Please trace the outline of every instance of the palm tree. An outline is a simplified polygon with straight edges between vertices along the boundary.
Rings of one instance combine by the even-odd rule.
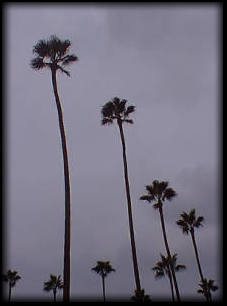
[[[145,294],[145,290],[143,289],[139,291],[135,290],[135,295],[131,297],[131,300],[135,302],[140,302],[138,303],[143,302],[150,303],[151,301],[151,300],[150,296]]]
[[[103,297],[104,303],[106,299],[105,292],[105,279],[109,273],[110,273],[116,270],[115,269],[114,270],[109,262],[110,261],[97,261],[97,265],[90,270],[94,271],[101,276],[102,280]]]
[[[205,278],[204,277],[203,282],[202,280],[199,284],[199,286],[202,288],[197,290],[198,293],[202,293],[205,297],[206,296],[208,301],[211,302],[212,302],[211,290],[212,291],[216,291],[218,288],[218,286],[214,285],[214,280],[208,280]]]
[[[31,67],[36,70],[39,70],[45,68],[49,68],[51,71],[53,88],[58,114],[59,125],[62,145],[64,168],[65,192],[65,228],[64,251],[64,282],[63,297],[64,301],[69,301],[70,291],[70,182],[68,160],[65,131],[64,129],[63,116],[60,100],[58,93],[57,82],[56,75],[58,70],[64,73],[68,76],[70,76],[69,72],[62,67],[64,67],[78,60],[77,56],[68,53],[69,47],[71,46],[71,42],[67,40],[62,41],[54,35],[52,35],[49,40],[39,40],[37,44],[33,48],[33,53],[37,56],[31,60]]]
[[[204,217],[202,216],[200,216],[196,217],[195,213],[195,209],[193,209],[188,213],[184,211],[180,216],[181,216],[181,219],[180,219],[175,222],[182,228],[182,232],[187,235],[190,233],[192,239],[192,243],[194,248],[195,255],[198,268],[201,280],[201,283],[205,283],[200,262],[199,257],[197,246],[195,238],[195,228],[198,228],[204,225],[201,223],[204,221]],[[208,300],[209,298],[207,294],[205,294],[205,297],[208,302]]]
[[[54,301],[55,303],[56,301],[56,295],[58,288],[59,290],[63,288],[63,283],[61,279],[61,275],[55,276],[57,275],[51,274],[50,273],[50,278],[49,280],[44,282],[44,287],[43,289],[48,292],[52,290],[53,291]]]
[[[168,182],[166,181],[162,181],[154,180],[151,185],[147,185],[146,188],[148,194],[140,196],[140,200],[145,200],[150,203],[150,202],[155,201],[155,205],[154,203],[153,206],[154,208],[159,210],[160,218],[164,241],[166,250],[169,259],[171,256],[170,249],[168,244],[165,226],[163,211],[163,203],[165,200],[169,200],[169,201],[176,196],[176,193],[172,188],[168,187]],[[173,265],[172,264],[170,260],[170,267],[173,278],[174,285],[176,292],[178,302],[179,300],[180,302],[180,296],[177,282]]]
[[[126,108],[127,100],[123,99],[121,100],[117,96],[110,101],[105,104],[102,108],[101,112],[102,116],[102,125],[111,124],[116,120],[119,128],[122,147],[123,152],[124,176],[126,192],[128,211],[129,225],[132,254],[133,263],[135,280],[136,284],[136,291],[139,292],[141,291],[139,272],[137,259],[134,232],[133,224],[132,209],[129,181],[128,174],[128,170],[126,154],[126,147],[124,134],[123,129],[123,123],[128,123],[132,124],[134,120],[129,119],[129,115],[135,111],[135,106],[131,105]]]
[[[8,270],[8,272],[7,273],[3,275],[3,281],[8,282],[9,289],[8,298],[9,303],[11,300],[11,293],[12,287],[14,287],[15,286],[17,281],[20,279],[21,279],[21,277],[16,270]]]
[[[165,255],[160,254],[161,258],[161,260],[157,262],[153,268],[152,269],[155,273],[155,277],[158,278],[164,277],[166,275],[168,276],[170,283],[172,298],[173,303],[175,300],[174,295],[173,284],[172,275],[170,269],[170,263],[168,257],[163,256]],[[177,255],[175,252],[171,258],[171,262],[173,267],[175,271],[176,272],[180,271],[186,268],[186,266],[181,264],[176,264],[177,260]]]

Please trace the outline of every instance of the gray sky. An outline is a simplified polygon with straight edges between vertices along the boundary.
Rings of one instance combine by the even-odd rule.
[[[142,287],[153,298],[171,298],[168,279],[155,280],[151,267],[158,261],[160,252],[165,253],[158,212],[148,204],[139,200],[147,184],[151,184],[154,179],[168,180],[179,196],[164,207],[168,239],[172,252],[178,253],[179,263],[187,265],[187,270],[176,274],[182,297],[205,299],[196,293],[199,277],[190,237],[184,236],[175,223],[181,212],[195,207],[197,214],[205,216],[205,226],[198,231],[197,239],[200,257],[205,277],[213,279],[220,288],[213,296],[217,298],[222,295],[220,240],[221,228],[219,215],[221,207],[218,187],[220,162],[219,157],[219,127],[218,116],[220,99],[219,92],[219,60],[220,8],[216,5],[126,5],[54,5],[9,4],[5,6],[6,20],[5,24],[7,80],[6,99],[7,113],[7,265],[4,269],[17,269],[22,277],[13,292],[13,296],[27,298],[31,297],[48,298],[49,294],[42,291],[43,283],[51,273],[62,275],[63,264],[64,210],[64,184],[62,154],[56,107],[52,89],[50,71],[35,72],[29,67],[33,47],[39,39],[47,39],[54,33],[61,39],[68,39],[72,42],[71,52],[79,56],[79,61],[70,66],[71,78],[59,73],[58,78],[59,93],[62,103],[69,156],[72,204],[71,291],[71,297],[94,296],[101,297],[101,279],[90,270],[98,260],[108,260],[117,271],[107,277],[107,297],[131,296],[135,288],[129,236],[126,198],[123,177],[122,152],[117,125],[101,127],[101,107],[114,96],[127,99],[128,103],[136,106],[136,111],[133,115],[134,125],[125,126],[125,132],[138,260]]]

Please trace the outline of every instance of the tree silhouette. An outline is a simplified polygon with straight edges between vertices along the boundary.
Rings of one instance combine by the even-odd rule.
[[[59,290],[63,288],[63,283],[61,279],[61,275],[55,276],[57,275],[51,274],[50,273],[50,278],[49,280],[44,282],[44,287],[43,289],[48,292],[52,290],[53,292],[54,302],[56,302],[56,296],[57,290]]]
[[[200,216],[196,217],[195,213],[195,209],[191,209],[188,213],[184,211],[181,215],[181,219],[177,220],[176,222],[181,228],[183,233],[187,235],[190,233],[194,250],[197,264],[201,280],[201,284],[206,284],[203,274],[199,258],[198,250],[195,238],[195,229],[200,227],[203,226],[202,222],[204,221],[204,217]],[[207,291],[206,293],[206,285],[204,288],[204,295],[207,301],[209,301],[209,296]]]
[[[218,286],[214,285],[214,280],[207,280],[205,277],[202,282],[201,280],[200,284],[199,282],[200,289],[197,290],[197,292],[203,294],[203,295],[208,297],[208,302],[212,302],[211,290],[212,291],[216,291],[218,288]]]
[[[173,303],[175,300],[174,295],[173,284],[172,275],[170,269],[170,262],[169,262],[171,259],[171,263],[175,271],[176,272],[180,271],[186,268],[186,266],[181,264],[177,264],[177,254],[175,253],[170,259],[161,254],[160,253],[161,260],[157,262],[153,268],[152,269],[155,273],[155,277],[158,278],[164,277],[166,274],[168,278],[169,278],[171,290],[172,298]]]
[[[147,194],[140,197],[140,200],[144,200],[150,203],[150,202],[155,201],[155,205],[154,203],[153,206],[154,208],[159,210],[160,218],[164,241],[166,250],[169,259],[170,257],[171,259],[171,255],[168,243],[165,226],[163,211],[163,202],[167,200],[169,201],[176,196],[176,192],[171,188],[168,188],[168,182],[166,181],[162,181],[154,180],[151,185],[146,185]],[[173,265],[172,265],[170,261],[170,267],[172,275],[177,298],[178,301],[180,301],[180,296],[177,282]]]
[[[64,282],[63,297],[64,301],[69,301],[70,295],[70,221],[70,182],[68,160],[68,156],[67,149],[65,132],[63,120],[63,115],[60,100],[58,93],[57,82],[56,76],[58,71],[64,72],[67,76],[70,76],[70,72],[62,68],[78,60],[77,56],[67,53],[72,43],[68,40],[63,41],[54,35],[52,35],[49,40],[39,40],[37,44],[33,48],[33,53],[37,56],[31,60],[31,67],[36,70],[39,70],[44,68],[48,68],[51,70],[52,80],[53,89],[58,113],[59,125],[62,146],[64,167],[65,193],[65,228],[64,251]]]
[[[126,192],[128,211],[129,225],[132,254],[134,273],[136,285],[136,291],[139,292],[141,291],[139,272],[137,259],[134,232],[133,223],[132,208],[130,190],[128,174],[128,170],[126,154],[126,147],[124,134],[123,127],[123,123],[128,123],[132,124],[134,120],[129,119],[129,115],[135,111],[135,106],[131,105],[126,108],[127,100],[116,97],[110,101],[105,104],[102,108],[101,112],[102,116],[102,125],[111,124],[116,120],[119,128],[121,141],[122,145],[122,149],[124,169],[124,176]]]
[[[10,303],[11,299],[11,293],[13,286],[14,288],[16,284],[19,279],[21,279],[21,277],[16,270],[8,270],[8,272],[1,277],[3,277],[3,281],[8,282],[8,289],[9,287],[8,296],[8,300]]]
[[[106,301],[105,286],[105,279],[109,273],[110,273],[116,270],[115,269],[114,270],[109,262],[110,261],[97,261],[97,265],[90,270],[94,271],[101,276],[102,280],[103,298],[104,302]]]
[[[135,290],[135,292],[134,296],[131,297],[131,299],[133,302],[137,302],[138,303],[143,302],[150,303],[151,301],[150,297],[148,296],[150,295],[146,295],[144,289],[142,289],[139,291]]]

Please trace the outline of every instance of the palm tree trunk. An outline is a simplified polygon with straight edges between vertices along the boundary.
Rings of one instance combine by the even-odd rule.
[[[9,284],[9,291],[8,300],[10,303],[11,299],[11,287],[12,289],[10,282]]]
[[[137,260],[136,249],[135,241],[133,224],[132,211],[129,182],[128,175],[127,165],[126,152],[126,148],[124,135],[123,131],[122,122],[118,119],[118,124],[121,138],[123,153],[124,172],[125,184],[126,192],[128,208],[129,225],[132,254],[134,271],[135,280],[136,284],[136,288],[137,292],[141,291],[140,279],[139,274],[138,264]]]
[[[171,274],[170,268],[168,265],[168,275],[170,282],[171,291],[172,297],[172,301],[175,302],[174,292],[173,285],[172,275]]]
[[[102,282],[103,296],[103,301],[105,302],[106,301],[105,292],[105,278],[103,274],[102,277]]]
[[[197,263],[198,268],[201,280],[201,282],[204,282],[204,279],[201,266],[200,262],[199,257],[198,251],[195,239],[194,231],[193,229],[191,230],[190,231],[191,236],[194,249]],[[209,297],[208,294],[205,294],[205,297],[207,301],[209,301]]]
[[[64,169],[65,191],[65,227],[64,250],[64,273],[63,280],[64,284],[63,291],[63,301],[68,302],[70,297],[70,220],[70,181],[69,172],[68,159],[66,141],[65,130],[64,132],[63,116],[60,101],[58,94],[56,76],[56,69],[52,68],[51,70],[52,74],[52,81],[54,92],[56,103],[58,113],[59,125],[61,137],[63,155]]]
[[[55,303],[56,301],[56,289],[53,289],[54,301]]]
[[[168,257],[171,258],[171,255],[167,239],[165,227],[163,212],[162,207],[162,203],[159,208],[159,210],[161,222],[162,229],[164,241]],[[180,302],[180,296],[178,287],[176,278],[174,269],[172,265],[173,264],[170,264],[171,274],[172,272],[173,280],[174,284],[177,298],[178,302]]]

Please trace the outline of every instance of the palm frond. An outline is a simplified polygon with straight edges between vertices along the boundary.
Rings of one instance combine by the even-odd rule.
[[[39,40],[35,46],[33,48],[33,53],[38,55],[38,56],[43,58],[49,55],[49,46],[47,41],[43,39],[41,40]]]
[[[160,208],[162,206],[162,202],[158,202],[154,204],[153,203],[153,207],[156,209]]]
[[[201,223],[204,221],[204,217],[203,216],[199,216],[199,218],[198,216],[194,223],[194,226],[197,228],[204,225]]]
[[[127,102],[127,100],[125,99],[123,99],[119,101],[120,102],[116,104],[116,110],[118,114],[121,114],[125,112],[125,105]]]
[[[179,264],[175,266],[175,269],[177,272],[182,270],[186,269],[186,266],[181,264]]]
[[[170,201],[171,200],[178,195],[176,193],[172,188],[168,188],[164,190],[163,200],[167,199],[168,200]]]
[[[106,117],[106,118],[110,117],[110,119],[113,115],[114,111],[114,104],[110,101],[108,102],[102,107],[101,112],[101,113],[104,118]]]
[[[71,64],[73,62],[78,61],[78,57],[74,55],[67,55],[67,57],[66,55],[62,61],[62,65],[65,66]]]
[[[69,77],[70,77],[70,75],[69,71],[68,71],[64,69],[59,65],[57,65],[57,67],[60,71],[64,73]]]
[[[101,122],[103,124],[101,125],[112,124],[113,122],[113,120],[109,118],[103,118]]]
[[[31,67],[36,70],[39,70],[47,66],[46,65],[44,62],[42,57],[35,57],[37,58],[33,58],[31,61]]]
[[[130,124],[133,124],[134,123],[132,119],[125,119],[122,121]]]
[[[140,200],[145,200],[149,202],[150,203],[153,199],[154,198],[150,195],[142,195],[140,198]]]
[[[134,112],[135,110],[135,106],[131,105],[129,106],[128,106],[124,113],[124,117],[126,118],[130,115],[129,114]]]

